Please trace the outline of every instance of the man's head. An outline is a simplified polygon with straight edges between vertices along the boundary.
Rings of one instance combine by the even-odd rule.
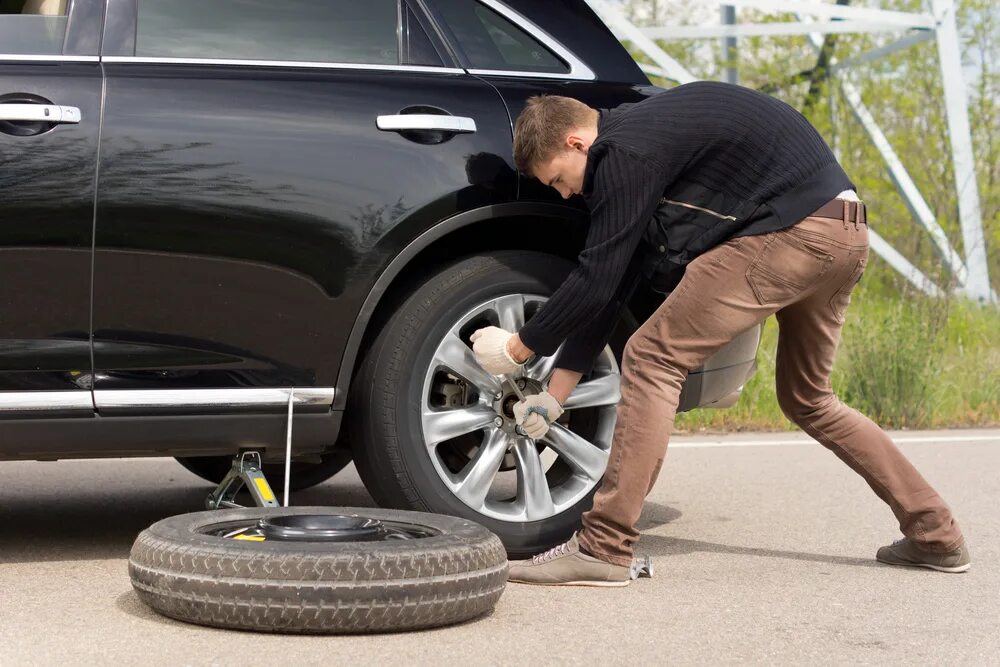
[[[588,151],[597,136],[598,112],[578,100],[566,97],[546,95],[530,97],[516,122],[514,134],[514,159],[518,170],[558,190],[563,197],[567,198],[582,191]]]

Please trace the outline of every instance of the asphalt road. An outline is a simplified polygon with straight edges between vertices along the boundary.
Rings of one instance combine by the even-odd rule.
[[[199,509],[209,487],[168,459],[0,463],[0,665],[199,665],[464,664],[534,664],[877,663],[1000,664],[1000,430],[899,434],[901,447],[953,506],[970,542],[974,568],[959,576],[876,565],[872,557],[878,546],[897,537],[892,515],[853,472],[818,445],[785,436],[732,436],[720,439],[676,438],[642,520],[644,535],[640,549],[654,556],[656,576],[623,589],[537,588],[510,584],[491,616],[456,627],[416,633],[354,637],[288,637],[206,629],[161,618],[143,606],[132,591],[126,571],[126,555],[137,532],[160,517]],[[292,497],[294,504],[371,505],[352,468],[330,482]]]

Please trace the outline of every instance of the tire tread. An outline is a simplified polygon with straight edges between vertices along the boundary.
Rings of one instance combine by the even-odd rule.
[[[303,551],[290,542],[287,552],[259,546],[267,543],[241,542],[195,534],[196,527],[210,520],[204,512],[168,518],[139,533],[129,557],[129,573],[138,596],[151,608],[171,618],[216,627],[269,632],[308,633],[371,632],[434,627],[464,621],[490,612],[503,592],[507,575],[507,558],[500,540],[486,529],[464,520],[435,516],[436,522],[451,522],[458,528],[441,538],[413,541],[333,544],[329,551]],[[190,526],[191,538],[176,534],[178,524]],[[163,530],[161,524],[173,521],[173,530]]]

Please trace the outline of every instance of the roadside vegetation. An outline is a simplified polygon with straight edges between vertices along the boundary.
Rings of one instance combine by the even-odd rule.
[[[868,206],[872,229],[939,285],[945,288],[955,280],[943,265],[932,238],[916,222],[891,179],[885,163],[854,114],[840,83],[848,79],[856,88],[931,209],[953,248],[963,251],[955,185],[936,43],[930,40],[851,68],[833,72],[828,63],[844,61],[899,38],[897,34],[874,33],[827,36],[825,62],[804,36],[739,38],[734,63],[723,61],[718,40],[659,40],[659,45],[698,77],[719,80],[728,65],[735,65],[741,84],[779,97],[804,113],[827,139]],[[937,300],[923,296],[873,253],[866,274],[854,294],[833,379],[834,388],[843,400],[888,428],[1000,425],[1000,308],[977,305],[957,296]],[[1000,19],[995,0],[957,0],[972,135],[991,284],[1000,293]],[[774,398],[774,359],[778,328],[772,318],[767,322],[758,358],[759,371],[746,387],[739,404],[727,410],[699,410],[678,416],[677,427],[684,430],[790,429]],[[718,8],[696,0],[625,0],[624,6],[636,25],[718,22]],[[926,7],[922,0],[852,0],[851,5],[920,12]],[[796,21],[794,14],[778,15],[740,7],[739,22]],[[675,83],[653,77],[656,84],[669,88]],[[640,63],[647,57],[632,49]]]
[[[868,285],[870,275],[865,277],[854,292],[833,377],[833,389],[846,403],[864,413],[885,428],[917,428],[991,426],[1000,425],[1000,311],[958,299],[944,300],[928,298],[907,289],[904,294],[887,294],[876,285]],[[758,357],[758,371],[747,385],[737,405],[723,410],[702,409],[679,415],[675,424],[679,431],[783,430],[796,428],[782,414],[775,397],[774,367],[778,330],[773,317],[765,325]],[[891,271],[874,260],[868,274]]]

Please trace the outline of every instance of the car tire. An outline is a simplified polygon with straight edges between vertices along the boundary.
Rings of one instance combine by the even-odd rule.
[[[345,446],[339,446],[322,454],[319,462],[293,461],[290,473],[291,491],[300,491],[322,483],[335,475],[348,465],[352,459],[351,450]],[[208,456],[206,457],[177,457],[176,460],[187,470],[213,484],[219,484],[232,467],[233,456]],[[264,463],[262,471],[274,491],[279,492],[284,491],[284,463]]]
[[[501,538],[511,558],[526,557],[566,540],[579,527],[581,514],[589,508],[603,472],[603,467],[589,491],[560,513],[542,519],[514,521],[482,514],[455,496],[428,455],[421,424],[421,378],[437,343],[462,311],[472,304],[506,293],[551,295],[574,267],[565,259],[535,252],[507,251],[464,259],[427,277],[393,312],[370,345],[352,383],[348,411],[348,426],[358,471],[369,492],[381,506],[462,516],[485,526]],[[618,360],[633,323],[627,313],[615,331],[608,353]],[[605,450],[610,449],[610,433],[606,434]]]
[[[478,524],[458,518],[389,510],[318,507],[258,508],[199,512],[169,517],[140,532],[129,555],[129,576],[140,599],[152,609],[174,619],[221,628],[288,633],[344,633],[407,630],[440,626],[472,619],[492,610],[505,588],[508,564],[500,539]],[[242,539],[224,536],[262,519],[296,515],[347,515],[373,519],[427,533],[417,538],[376,541],[299,541]]]

